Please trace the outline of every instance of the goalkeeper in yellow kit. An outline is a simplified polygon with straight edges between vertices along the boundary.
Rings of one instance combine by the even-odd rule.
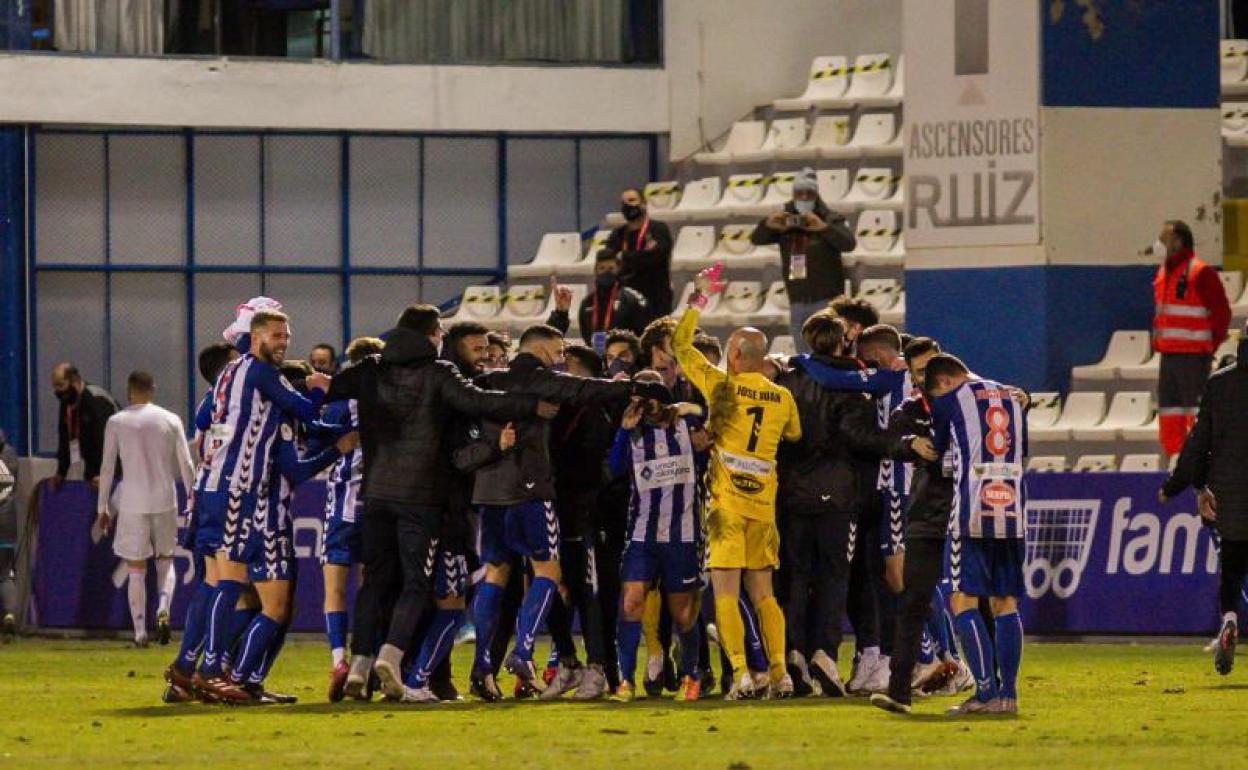
[[[788,390],[771,382],[763,373],[767,348],[766,335],[754,328],[737,329],[729,338],[725,357],[727,371],[716,368],[692,344],[700,314],[709,294],[722,289],[718,265],[697,276],[696,289],[673,336],[672,349],[687,379],[702,393],[709,406],[709,427],[714,438],[707,475],[710,498],[707,513],[709,560],[720,641],[738,677],[725,699],[736,700],[758,697],[792,697],[793,684],[785,668],[785,620],[773,594],[772,574],[779,564],[779,534],[775,523],[776,455],[781,440],[798,441],[802,434],[795,401]],[[742,582],[758,615],[772,679],[767,693],[758,691],[746,665],[743,622],[737,602]]]

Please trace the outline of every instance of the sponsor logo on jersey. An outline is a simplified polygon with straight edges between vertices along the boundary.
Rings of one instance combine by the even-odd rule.
[[[731,474],[730,479],[735,488],[739,491],[749,495],[753,495],[757,494],[763,490],[764,484],[757,479],[751,476],[743,474]]]
[[[1016,501],[1016,493],[1012,485],[999,481],[993,481],[983,486],[981,490],[981,500],[984,505],[993,508],[1007,508],[1013,506]]]

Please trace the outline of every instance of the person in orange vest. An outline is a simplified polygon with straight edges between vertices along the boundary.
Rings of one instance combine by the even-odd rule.
[[[1171,456],[1178,454],[1195,419],[1203,390],[1211,369],[1213,352],[1226,337],[1231,317],[1230,305],[1217,271],[1194,255],[1192,229],[1183,221],[1171,220],[1164,224],[1153,252],[1164,250],[1165,260],[1159,267],[1153,283],[1155,306],[1152,341],[1153,349],[1161,355],[1158,392],[1159,406],[1159,438],[1164,452]]]

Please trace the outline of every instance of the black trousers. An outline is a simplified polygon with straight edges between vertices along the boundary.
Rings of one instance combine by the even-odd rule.
[[[605,656],[604,668],[610,685],[613,689],[619,685],[616,628],[618,622],[622,589],[620,575],[622,556],[625,546],[624,528],[622,522],[619,527],[612,525],[598,527],[596,532],[595,563],[597,578],[597,598],[600,614],[602,643]]]
[[[860,651],[869,647],[880,647],[882,654],[888,655],[892,639],[885,639],[882,629],[891,627],[892,618],[895,613],[890,612],[892,597],[883,580],[883,567],[879,536],[880,514],[878,504],[874,507],[864,508],[857,517],[856,536],[850,568],[847,608],[848,616],[855,635],[856,648]],[[878,501],[878,495],[872,498]]]
[[[410,647],[431,595],[431,567],[430,550],[439,517],[439,509],[432,506],[409,505],[387,501],[367,500],[365,504],[362,532],[364,569],[362,583],[356,597],[352,641],[352,655],[374,655],[382,640],[401,649]],[[387,616],[384,609],[391,606],[392,610]]]
[[[931,613],[933,591],[942,577],[944,544],[944,538],[911,538],[907,537],[903,576],[905,586],[901,596],[899,610],[895,619],[890,668],[889,695],[894,699],[904,703],[910,703],[912,672],[920,650],[923,629]]]
[[[1219,605],[1222,613],[1238,611],[1243,583],[1248,571],[1248,540],[1233,540],[1221,539],[1219,552],[1220,563]]]
[[[846,608],[850,571],[849,540],[852,518],[849,514],[834,512],[812,515],[782,511],[780,518],[782,582],[779,593],[783,595],[788,649],[802,652],[808,659],[821,649],[835,660],[841,636],[840,627]]]
[[[596,554],[591,536],[579,533],[560,541],[560,563],[563,583],[567,591],[566,601],[557,602],[552,606],[547,623],[560,656],[576,657],[576,652],[572,632],[572,622],[575,614],[579,614],[587,661],[591,665],[605,665],[607,661],[603,638],[601,609],[597,594]]]

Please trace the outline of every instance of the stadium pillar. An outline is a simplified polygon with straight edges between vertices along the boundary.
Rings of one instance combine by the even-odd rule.
[[[0,427],[20,453],[28,452],[27,397],[27,336],[26,303],[27,277],[25,240],[26,236],[25,198],[26,186],[24,129],[20,127],[0,127]]]
[[[1098,361],[1113,330],[1150,328],[1154,258],[1140,255],[1166,219],[1185,219],[1192,225],[1201,257],[1216,264],[1222,257],[1218,50],[1219,10],[1217,0],[1159,0],[1145,4],[1115,0],[1093,4],[999,0],[905,0],[902,37],[905,56],[907,331],[934,336],[981,374],[1036,390],[1067,390],[1071,366]]]

